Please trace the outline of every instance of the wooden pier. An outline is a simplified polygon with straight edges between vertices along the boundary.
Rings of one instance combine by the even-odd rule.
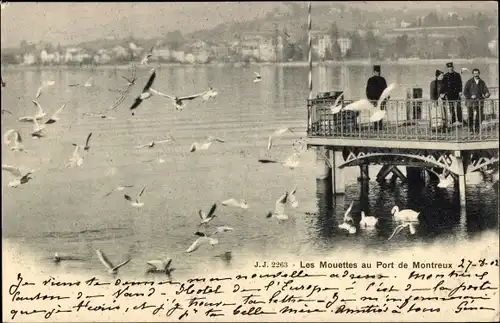
[[[423,180],[426,171],[432,170],[444,176],[451,176],[458,181],[461,205],[466,206],[466,176],[473,172],[498,168],[499,154],[499,101],[496,89],[492,89],[492,97],[483,101],[483,115],[479,116],[479,126],[473,125],[471,130],[467,125],[469,112],[465,101],[451,101],[439,102],[422,99],[388,100],[385,106],[386,114],[381,123],[376,124],[369,121],[370,111],[355,112],[343,110],[333,115],[330,108],[334,104],[335,99],[308,99],[308,147],[317,147],[318,178],[324,179],[331,178],[332,191],[334,195],[345,194],[345,188],[343,168],[357,166],[360,170],[359,180],[364,181],[369,180],[368,165],[382,165],[376,178],[379,182],[385,180],[391,173],[394,180],[398,179],[412,183]],[[449,104],[462,111],[464,125],[446,123],[445,120],[451,120]],[[406,175],[400,170],[401,166],[406,167]],[[341,106],[346,106],[351,101],[343,101]],[[429,176],[436,176],[430,171]]]

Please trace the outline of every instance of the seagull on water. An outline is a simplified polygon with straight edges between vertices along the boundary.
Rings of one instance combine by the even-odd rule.
[[[209,214],[207,214],[201,210],[198,211],[198,213],[201,219],[201,221],[199,225],[207,224],[216,216],[215,212],[217,205],[218,204],[214,203],[208,213]]]
[[[229,261],[232,259],[232,253],[231,251],[227,251],[222,254],[214,256],[222,259],[222,260]]]
[[[108,116],[102,113],[96,113],[86,112],[82,114],[85,116],[89,116],[98,117],[102,119],[105,119],[114,120],[117,118],[110,116]]]
[[[134,110],[135,109],[141,104],[143,100],[149,99],[153,94],[151,87],[152,86],[155,79],[156,75],[155,69],[151,69],[151,74],[146,84],[141,93],[135,100],[133,104],[130,108],[130,110]],[[132,112],[132,115],[134,115],[134,112]]]
[[[21,151],[26,152],[26,151],[23,146],[21,134],[18,131],[14,129],[9,129],[4,135],[4,143],[9,146],[13,139],[14,142],[13,145],[9,147],[10,150],[15,151]]]
[[[37,101],[33,100],[32,102],[38,110],[37,114],[36,114],[32,116],[27,116],[19,118],[18,121],[23,122],[33,122],[33,120],[39,120],[46,116],[46,114],[42,107],[41,106]]]
[[[33,169],[32,171],[25,173],[21,173],[20,169],[17,167],[11,165],[5,164],[2,165],[2,170],[8,171],[9,172],[16,177],[16,179],[9,182],[8,184],[9,186],[14,188],[26,183],[31,179],[33,179],[33,178],[29,176],[35,171]]]
[[[186,105],[182,102],[188,100],[192,100],[196,98],[201,97],[207,93],[206,91],[204,92],[192,95],[181,97],[174,96],[160,92],[156,90],[152,89],[153,93],[158,95],[172,100],[175,106],[176,110],[183,110],[183,109]]]
[[[350,204],[343,217],[343,221],[346,223],[349,223],[347,222],[353,223],[353,219],[351,215],[350,214],[351,211],[353,206],[353,200]]]
[[[92,132],[90,132],[87,137],[86,140],[85,146],[82,148],[86,151],[88,151],[90,149],[89,142],[92,135]],[[73,143],[72,145],[75,146],[80,146],[78,145]]]
[[[392,208],[391,212],[396,220],[398,221],[413,222],[418,222],[418,217],[420,213],[410,209],[399,210],[399,208],[397,205]]]
[[[209,149],[211,145],[215,142],[219,142],[223,143],[226,141],[225,140],[218,138],[210,136],[208,136],[206,141],[204,143],[200,144],[197,142],[195,142],[191,145],[190,152],[193,152],[199,150],[205,150]]]
[[[254,80],[252,81],[255,83],[257,83],[261,81],[261,76],[258,72],[254,72],[255,76]]]
[[[94,84],[94,77],[90,77],[89,79],[82,84],[70,84],[69,87],[81,87],[79,86],[88,87],[92,87]]]
[[[165,258],[164,260],[151,260],[146,263],[150,266],[147,271],[149,273],[159,273],[157,272],[165,273],[171,280],[171,275],[175,268],[171,268],[172,259]]]
[[[59,263],[62,261],[79,261],[83,260],[83,259],[75,257],[69,256],[62,256],[55,252],[53,259],[55,263]]]
[[[51,80],[45,80],[47,81],[43,81],[41,86],[38,89],[35,97],[36,99],[39,98],[42,93],[42,91],[46,88],[54,85],[55,83],[55,81]]]
[[[296,187],[289,193],[288,197],[288,201],[289,201],[292,208],[294,208],[298,207],[298,203],[299,204],[295,194],[296,194],[297,187]]]
[[[153,52],[154,46],[152,46],[148,53],[147,53],[141,61],[140,64],[143,65],[148,65],[148,60],[153,56]]]
[[[349,234],[355,234],[357,231],[356,227],[352,224],[347,222],[343,222],[342,224],[338,225],[338,228],[345,230],[349,232]]]
[[[149,148],[153,148],[155,145],[165,143],[172,142],[173,140],[173,138],[167,138],[169,139],[165,139],[156,141],[152,141],[146,144],[141,145],[134,147],[138,149],[147,147]]]
[[[203,232],[197,232],[194,234],[200,237],[191,244],[191,246],[185,252],[190,253],[198,249],[201,245],[205,244],[209,244],[213,246],[217,245],[218,244],[218,240],[210,236],[206,236]]]
[[[113,192],[122,191],[126,188],[131,188],[135,186],[133,185],[126,185],[122,186],[119,186],[105,195],[103,196],[106,197],[112,194]]]
[[[115,277],[118,273],[118,269],[130,262],[131,258],[129,258],[121,263],[115,266],[112,264],[102,252],[101,250],[97,249],[96,252],[99,259],[103,265],[107,268],[107,272]]]
[[[392,234],[388,239],[389,240],[397,233],[403,229],[403,228],[408,227],[410,232],[410,234],[414,235],[416,232],[415,228],[413,224],[409,222],[408,222],[397,226]]]
[[[364,211],[361,211],[361,215],[360,226],[367,227],[373,227],[377,224],[378,220],[376,217],[372,216],[366,216]]]
[[[442,188],[446,188],[451,185],[453,184],[453,177],[445,171],[444,170],[442,174],[439,174],[435,171],[433,169],[429,169],[429,171],[436,175],[438,177],[439,181],[439,182],[437,185],[437,187]]]
[[[268,152],[271,148],[273,143],[273,137],[282,135],[283,134],[288,131],[294,134],[294,133],[291,129],[287,127],[283,127],[276,130],[269,136],[268,140],[268,144],[267,148]]]
[[[80,167],[83,163],[83,157],[79,155],[79,150],[81,147],[81,146],[74,144],[75,148],[72,155],[69,159],[69,162],[64,166],[67,167],[76,167],[74,166]]]
[[[221,202],[222,205],[227,206],[231,206],[238,207],[244,209],[248,209],[249,207],[249,206],[244,199],[242,199],[239,201],[233,198],[231,198]]]
[[[288,192],[286,190],[285,193],[279,197],[275,204],[275,210],[272,212],[268,212],[266,216],[266,218],[276,217],[279,223],[280,223],[285,220],[288,220],[289,216],[285,214],[285,208],[288,196]]]
[[[134,201],[129,195],[125,194],[124,196],[127,201],[129,201],[132,206],[137,207],[141,207],[145,204],[139,200],[145,190],[146,186],[141,190],[141,191],[136,200]]]

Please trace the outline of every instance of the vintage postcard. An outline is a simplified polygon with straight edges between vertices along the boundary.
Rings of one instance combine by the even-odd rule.
[[[367,322],[499,322],[499,117],[498,6],[497,2],[368,1],[318,2],[76,2],[57,3],[1,1],[2,248],[3,322],[249,322]]]

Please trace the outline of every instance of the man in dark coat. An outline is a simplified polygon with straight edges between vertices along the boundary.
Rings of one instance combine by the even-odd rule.
[[[387,84],[385,78],[380,76],[381,70],[381,65],[376,65],[373,67],[374,75],[368,79],[366,89],[366,95],[367,99],[371,101],[374,106],[376,106],[378,100],[383,92],[387,88]],[[382,120],[374,123],[375,130],[382,127]],[[385,109],[385,101],[381,106],[381,110]]]
[[[468,124],[469,130],[475,132],[479,132],[480,123],[484,120],[484,99],[489,97],[490,95],[489,91],[484,81],[480,77],[480,69],[474,68],[472,72],[474,76],[466,82],[464,88],[463,94],[466,99],[466,103],[468,110]],[[474,118],[474,114],[476,114],[476,118]]]
[[[444,92],[449,103],[452,124],[459,123],[461,124],[463,121],[461,102],[462,86],[462,82],[460,74],[454,71],[453,65],[452,61],[446,64],[448,71],[443,77],[444,88]]]

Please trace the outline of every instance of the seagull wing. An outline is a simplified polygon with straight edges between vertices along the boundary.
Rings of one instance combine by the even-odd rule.
[[[259,159],[258,161],[261,163],[278,163],[277,161],[268,159]]]
[[[258,72],[254,72],[254,73],[257,77],[261,77],[261,76]]]
[[[113,270],[117,270],[131,261],[131,258],[128,259],[122,262],[114,267],[113,266]]]
[[[15,176],[17,177],[21,177],[23,176],[19,169],[19,168],[16,167],[11,165],[4,164],[3,166],[2,164],[2,170],[8,171],[9,172]]]
[[[188,253],[192,252],[199,248],[199,247],[202,243],[204,237],[200,237],[191,244],[191,246],[185,251]]]
[[[109,108],[110,110],[114,109],[124,101],[126,97],[126,95],[128,92],[128,90],[126,90],[124,95],[123,95]]]
[[[124,196],[126,200],[130,201],[131,203],[133,201],[131,197],[129,195],[125,194]]]
[[[368,110],[373,108],[373,104],[368,100],[366,99],[362,99],[351,103],[344,107],[344,110],[349,111],[359,111]]]
[[[227,200],[221,202],[221,204],[227,206],[227,205],[234,206],[238,204],[236,200],[233,198],[231,198]]]
[[[66,106],[66,104],[63,104],[53,115],[50,119],[46,121],[46,124],[50,124],[55,123],[58,119],[59,118],[58,116]]]
[[[269,151],[271,149],[272,145],[272,136],[273,135],[269,136],[268,141],[267,150]]]
[[[130,110],[132,110],[136,108],[141,104],[143,100],[140,97],[140,96],[136,98],[133,104],[130,108]]]
[[[143,89],[143,92],[145,92],[149,90],[153,84],[154,81],[156,76],[156,72],[153,68],[151,76],[149,77],[148,81]]]
[[[391,93],[393,91],[397,88],[397,84],[395,83],[391,83],[382,93],[377,103],[377,109],[380,109],[380,107],[382,103]]]
[[[206,218],[206,214],[201,210],[199,210],[198,213],[201,219],[204,220]]]
[[[139,196],[143,196],[142,195],[146,188],[146,186],[145,186],[140,193]]]
[[[333,106],[336,107],[344,95],[344,92],[342,92],[337,98],[335,101]]]
[[[146,263],[157,270],[163,270],[165,266],[164,263],[164,261],[160,260],[151,260]]]
[[[281,196],[280,196],[276,202],[275,207],[275,213],[279,214],[283,214],[284,213],[285,205],[288,196],[288,192],[286,192]]]
[[[32,100],[32,102],[38,109],[38,115],[43,115],[44,111],[42,107],[41,106],[38,101],[34,100]]]
[[[389,240],[397,233],[403,229],[405,226],[406,228],[406,224],[402,224],[402,225],[397,226],[390,237],[387,239]]]
[[[217,205],[218,204],[214,203],[211,208],[209,212],[206,217],[209,218],[211,218],[213,216],[216,209]]]
[[[96,252],[99,259],[104,266],[110,270],[112,270],[113,269],[113,265],[102,252],[98,249],[97,248]]]
[[[192,100],[196,98],[200,97],[206,92],[201,92],[203,93],[193,94],[195,95],[186,96],[178,98],[178,99],[182,101],[183,100]]]
[[[152,92],[157,95],[168,98],[175,101],[176,97],[168,94],[166,94],[154,89],[151,89],[151,93]]]
[[[89,142],[92,135],[92,133],[91,131],[87,137],[85,146],[88,147]]]
[[[11,129],[6,132],[5,133],[3,139],[4,137],[4,143],[8,145],[11,141],[10,138],[9,138],[12,133],[16,133],[16,130],[15,129]]]
[[[350,205],[346,211],[344,215],[344,217],[348,216],[352,209],[353,205],[353,200]]]

